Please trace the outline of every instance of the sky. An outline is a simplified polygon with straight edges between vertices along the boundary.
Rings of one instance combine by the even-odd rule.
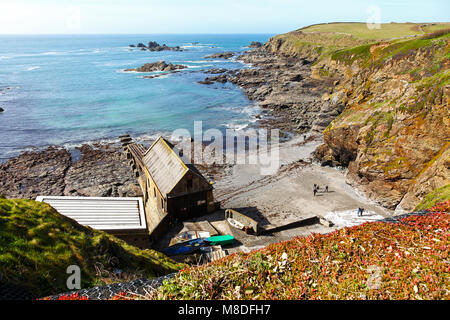
[[[396,1],[376,0],[368,1],[332,0],[308,1],[294,0],[125,0],[0,0],[0,34],[138,34],[167,33],[183,34],[190,33],[263,33],[273,34],[288,32],[310,24],[339,21],[354,21],[365,22],[376,19],[381,23],[396,22],[450,22],[450,0],[400,0]]]

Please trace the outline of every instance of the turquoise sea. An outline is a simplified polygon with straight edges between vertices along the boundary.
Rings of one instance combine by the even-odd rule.
[[[272,35],[253,34],[245,35],[90,35],[0,36],[0,106],[6,111],[0,114],[0,162],[17,155],[24,151],[51,145],[62,145],[70,148],[85,142],[96,141],[110,141],[125,133],[142,138],[150,138],[160,134],[167,134],[178,128],[193,130],[193,122],[203,120],[203,128],[233,128],[240,129],[252,124],[259,111],[257,106],[246,98],[241,89],[229,83],[223,84],[204,85],[196,83],[209,75],[203,72],[213,68],[241,69],[249,67],[235,60],[205,59],[206,55],[227,51],[244,52],[252,41],[266,42]],[[122,70],[160,60],[189,67],[181,72],[152,79],[144,79],[142,73],[126,73]],[[170,46],[179,46],[186,50],[181,52],[168,51],[152,52],[129,48],[130,44],[145,43],[153,41]]]

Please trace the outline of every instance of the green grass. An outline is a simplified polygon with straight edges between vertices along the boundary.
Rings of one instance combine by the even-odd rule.
[[[270,42],[274,44],[281,40],[282,45],[276,49],[288,55],[308,57],[318,62],[330,56],[335,60],[343,61],[350,64],[358,59],[370,66],[371,60],[381,63],[392,56],[432,45],[438,40],[442,40],[441,45],[448,40],[449,34],[444,31],[449,29],[450,24],[444,24],[428,25],[412,23],[397,23],[381,24],[381,28],[370,30],[365,23],[331,23],[310,26],[284,34],[276,35]],[[384,43],[388,40],[390,44],[371,52],[371,46],[378,43]],[[448,54],[444,58],[448,58]]]
[[[444,29],[446,29],[450,28],[450,23],[438,23],[434,24],[429,24],[426,26],[421,29],[423,29],[425,33],[429,33],[437,31]]]
[[[67,275],[66,270],[69,265],[78,265],[81,269],[82,289],[106,283],[113,282],[117,280],[110,277],[114,269],[121,269],[129,278],[161,276],[178,270],[184,266],[171,260],[161,253],[151,250],[143,250],[133,247],[109,234],[79,225],[75,221],[61,215],[47,204],[30,200],[14,200],[0,199],[0,281],[22,286],[38,297],[68,291],[66,285]],[[99,273],[95,265],[103,271]]]
[[[371,49],[372,44],[368,44],[366,45],[359,46],[349,49],[345,49],[338,51],[337,51],[330,57],[334,60],[336,60],[344,62],[349,65],[350,65],[356,60],[360,60],[367,61],[371,56],[370,47]]]
[[[316,32],[327,32],[347,34],[351,35],[357,39],[372,40],[374,41],[399,38],[416,35],[424,35],[419,26],[423,24],[413,23],[394,23],[380,24],[380,29],[369,29],[365,23],[331,23],[329,24],[322,24],[310,26],[298,30],[307,33]],[[436,31],[442,29],[449,28],[450,24],[437,24],[432,26],[430,25],[423,28],[426,33]]]
[[[450,200],[450,184],[449,184],[437,189],[436,189],[430,193],[425,196],[423,200],[415,209],[416,210],[421,210],[428,209],[432,207],[438,203]]]
[[[374,43],[339,50],[334,52],[331,56],[332,59],[343,62],[350,65],[356,60],[361,66],[379,65],[388,59],[395,56],[405,54],[423,48],[430,47],[433,45],[440,47],[445,47],[450,37],[450,33],[439,36],[435,38],[422,38],[398,41],[396,41],[389,45],[375,51],[371,53],[371,48]],[[438,60],[433,67],[436,73],[441,68],[440,61],[449,57],[443,56],[439,62]]]

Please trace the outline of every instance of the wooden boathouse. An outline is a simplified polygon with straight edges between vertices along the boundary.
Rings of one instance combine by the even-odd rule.
[[[186,163],[174,150],[174,146],[161,136],[146,150],[143,145],[134,142],[128,134],[119,137],[130,165],[142,189],[147,225],[149,233],[152,237],[156,237],[166,230],[173,223],[186,219],[207,214],[215,211],[215,205],[213,195],[213,187],[194,165]]]

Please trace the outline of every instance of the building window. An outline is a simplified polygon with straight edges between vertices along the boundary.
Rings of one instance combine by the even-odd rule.
[[[156,188],[153,188],[154,193],[154,197],[156,197]]]
[[[161,208],[164,209],[164,201],[161,197]]]

